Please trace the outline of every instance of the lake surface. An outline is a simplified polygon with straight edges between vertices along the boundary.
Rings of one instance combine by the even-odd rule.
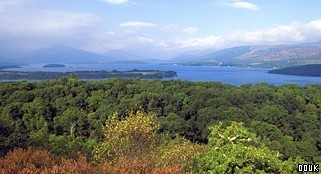
[[[164,71],[169,70],[176,71],[178,75],[177,79],[187,80],[194,81],[216,81],[235,85],[239,85],[247,83],[251,83],[266,82],[273,85],[292,84],[304,85],[309,84],[321,84],[321,77],[308,77],[298,76],[280,75],[270,74],[266,73],[271,69],[259,68],[252,68],[230,67],[206,66],[192,66],[170,65],[164,65],[148,63],[149,64],[66,64],[65,63],[66,67],[59,68],[43,68],[44,64],[40,64],[25,66],[18,68],[8,69],[6,70],[21,71],[43,71],[60,72],[83,71],[94,71],[107,70],[105,71],[118,70],[123,71],[136,69],[143,70],[162,70]]]

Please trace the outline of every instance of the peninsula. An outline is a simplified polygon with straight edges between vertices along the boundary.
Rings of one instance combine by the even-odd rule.
[[[47,64],[42,67],[44,68],[58,68],[65,67],[65,65],[61,64]]]
[[[305,65],[293,67],[284,68],[280,69],[276,69],[268,71],[268,73],[273,74],[289,75],[300,76],[320,77],[321,77],[321,64],[311,64],[309,65]]]
[[[147,70],[140,70],[134,69],[136,70],[126,71],[119,71],[115,70],[111,71],[85,71],[63,72],[33,72],[11,71],[0,71],[0,80],[47,80],[59,78],[64,76],[68,76],[75,75],[78,79],[89,80],[97,80],[102,79],[119,77],[122,78],[134,78],[151,79],[158,78],[156,79],[168,78],[172,78],[177,76],[177,73],[173,71],[169,71]]]

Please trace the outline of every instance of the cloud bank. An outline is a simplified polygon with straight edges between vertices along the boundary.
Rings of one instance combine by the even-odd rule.
[[[170,23],[160,24],[153,21],[147,22],[138,20],[128,21],[122,23],[114,24],[107,23],[104,19],[97,15],[92,13],[71,12],[42,10],[27,10],[23,11],[0,11],[0,51],[3,55],[6,50],[9,53],[20,52],[21,49],[28,50],[32,50],[43,47],[59,44],[87,50],[99,53],[105,53],[114,50],[122,50],[126,52],[138,53],[141,55],[149,55],[149,57],[157,57],[160,55],[166,55],[168,57],[188,51],[198,50],[214,50],[243,45],[280,44],[303,43],[321,41],[321,19],[317,19],[306,23],[294,22],[287,25],[282,25],[248,31],[240,30],[235,30],[219,35],[209,34],[202,37],[202,29],[193,24],[188,27],[182,27],[182,24]],[[235,8],[245,8],[249,10],[259,10],[258,6],[254,6],[239,0],[229,0],[230,5],[235,5]],[[6,9],[15,6],[30,0],[4,0],[0,2],[0,8]],[[127,3],[123,0],[119,0],[112,3]]]
[[[49,11],[42,11],[40,16],[39,13],[30,13],[22,15],[12,15],[0,16],[0,33],[4,33],[16,36],[22,35],[20,36],[56,36],[78,32],[91,29],[93,25],[94,26],[100,23],[101,19],[97,16],[93,14],[89,13],[73,13],[69,12]]]
[[[201,37],[182,40],[173,40],[167,44],[172,44],[182,49],[220,49],[233,46],[244,45],[269,44],[284,44],[299,43],[314,42],[321,41],[321,19],[317,19],[319,20],[314,20],[307,23],[294,22],[288,25],[275,26],[270,28],[260,29],[252,31],[247,31],[237,30],[227,33],[223,35],[212,35],[205,37]]]
[[[11,6],[19,5],[25,2],[26,1],[28,0],[1,0],[0,3],[0,12],[2,12],[6,10],[6,8],[10,7]]]

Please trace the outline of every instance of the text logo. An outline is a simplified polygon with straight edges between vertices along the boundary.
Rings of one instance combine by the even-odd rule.
[[[298,172],[319,172],[319,164],[298,164]]]

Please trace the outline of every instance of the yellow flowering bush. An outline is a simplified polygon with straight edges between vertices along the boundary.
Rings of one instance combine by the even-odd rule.
[[[136,114],[130,113],[129,116],[124,119],[120,120],[116,113],[109,117],[103,130],[104,140],[99,147],[95,149],[94,154],[95,159],[99,160],[103,159],[107,159],[112,160],[117,159],[122,156],[133,157],[137,157],[142,154],[148,152],[156,143],[157,138],[156,133],[159,127],[155,116],[148,115],[141,112],[137,112]]]
[[[171,140],[166,143],[161,144],[157,155],[162,166],[167,166],[180,165],[185,174],[186,171],[187,172],[191,172],[192,170],[192,165],[193,159],[197,156],[202,152],[209,150],[208,146],[193,143],[181,137],[176,137],[175,139]]]
[[[195,144],[181,137],[177,137],[173,139],[165,133],[158,134],[159,125],[155,116],[140,112],[134,113],[129,113],[127,118],[119,119],[116,113],[109,117],[103,130],[104,139],[94,151],[94,158],[102,164],[102,171],[113,173],[161,173],[168,174],[192,172],[192,164],[193,160],[200,152],[204,152],[208,147],[204,145]]]

